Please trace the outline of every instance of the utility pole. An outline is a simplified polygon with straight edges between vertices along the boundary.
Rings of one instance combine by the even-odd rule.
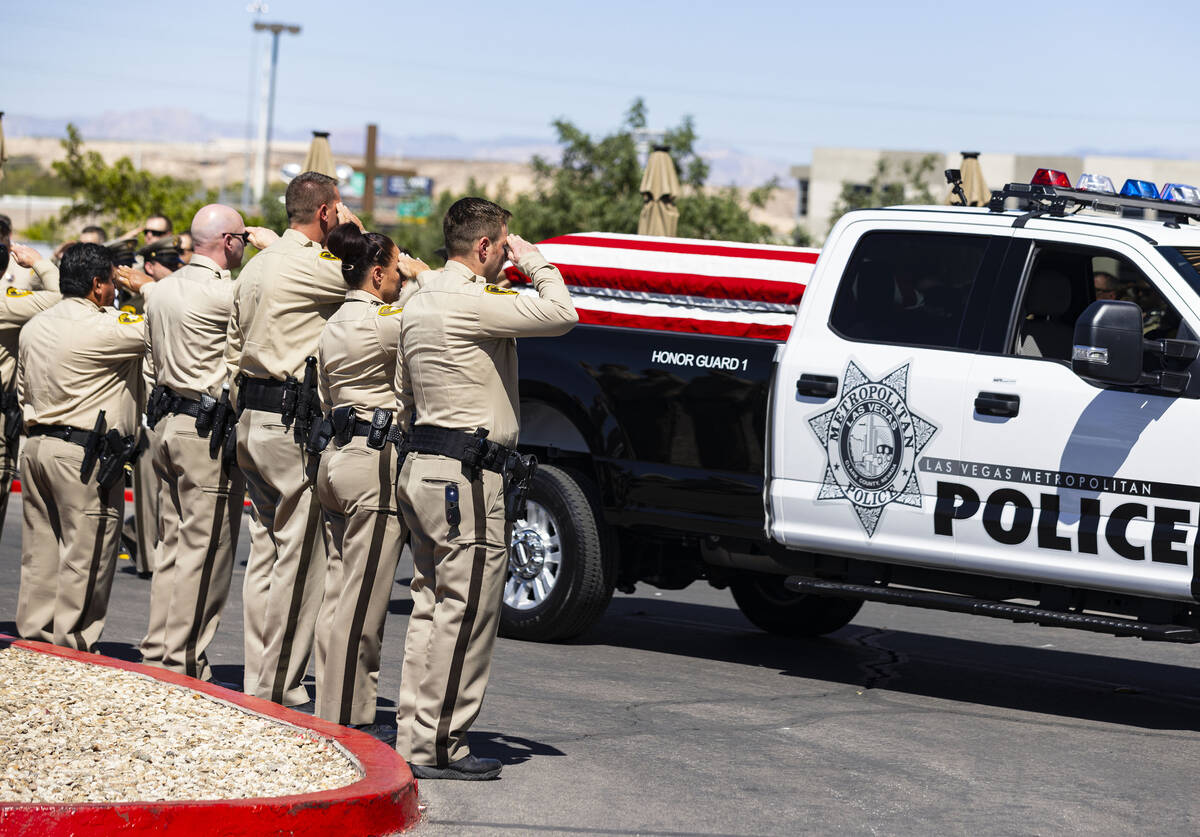
[[[253,26],[254,31],[269,31],[272,35],[272,44],[269,77],[260,102],[258,146],[255,164],[253,201],[256,206],[260,205],[266,190],[269,145],[272,137],[279,40],[280,33],[299,34],[302,27],[292,24],[255,22]]]

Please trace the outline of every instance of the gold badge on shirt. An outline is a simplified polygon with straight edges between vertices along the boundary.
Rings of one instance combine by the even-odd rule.
[[[142,322],[144,319],[143,315],[122,311],[117,318],[119,323],[124,324],[134,324]]]
[[[14,287],[8,287],[5,292],[7,297],[13,298],[17,298],[30,295],[34,292],[30,290],[21,289]]]
[[[319,254],[319,258],[332,261],[341,261],[338,257],[326,250],[322,250]]]
[[[386,304],[379,307],[378,312],[379,316],[389,316],[401,313],[404,307],[389,305]]]
[[[484,289],[486,293],[497,295],[519,295],[519,292],[514,290],[503,288],[493,284],[486,284]]]

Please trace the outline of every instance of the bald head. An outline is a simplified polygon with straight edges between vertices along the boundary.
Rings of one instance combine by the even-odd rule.
[[[240,266],[244,251],[244,240],[237,236],[246,231],[244,221],[239,213],[231,207],[219,204],[211,204],[203,207],[197,212],[192,221],[190,231],[193,240],[195,253],[212,259],[222,268],[232,269]]]

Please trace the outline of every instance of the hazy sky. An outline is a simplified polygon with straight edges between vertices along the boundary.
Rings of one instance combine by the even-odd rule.
[[[342,128],[374,121],[393,134],[453,133],[466,139],[551,136],[550,120],[563,116],[596,133],[616,126],[634,96],[646,98],[653,128],[660,129],[691,113],[702,140],[781,160],[806,161],[815,145],[1055,153],[1084,148],[1200,157],[1192,55],[1200,7],[1194,0],[1093,0],[1089,2],[761,2],[706,3],[647,0],[390,2],[271,0],[264,20],[298,23],[304,32],[281,39],[276,124],[287,129]],[[247,119],[253,60],[267,49],[268,36],[252,34],[247,0],[88,2],[80,0],[0,0],[0,109],[13,114],[78,117],[141,107],[181,107],[240,126]]]

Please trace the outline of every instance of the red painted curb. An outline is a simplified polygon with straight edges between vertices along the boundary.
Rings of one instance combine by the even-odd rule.
[[[0,803],[0,833],[9,837],[94,837],[161,834],[214,837],[258,837],[262,835],[291,835],[295,837],[315,837],[326,835],[382,837],[408,829],[418,822],[417,784],[408,767],[391,747],[361,732],[297,712],[271,702],[168,671],[39,642],[16,639],[0,634],[0,645],[10,645],[86,663],[127,670],[204,693],[251,712],[310,730],[337,742],[359,763],[364,775],[358,782],[336,790],[291,796],[225,800],[100,803]]]

